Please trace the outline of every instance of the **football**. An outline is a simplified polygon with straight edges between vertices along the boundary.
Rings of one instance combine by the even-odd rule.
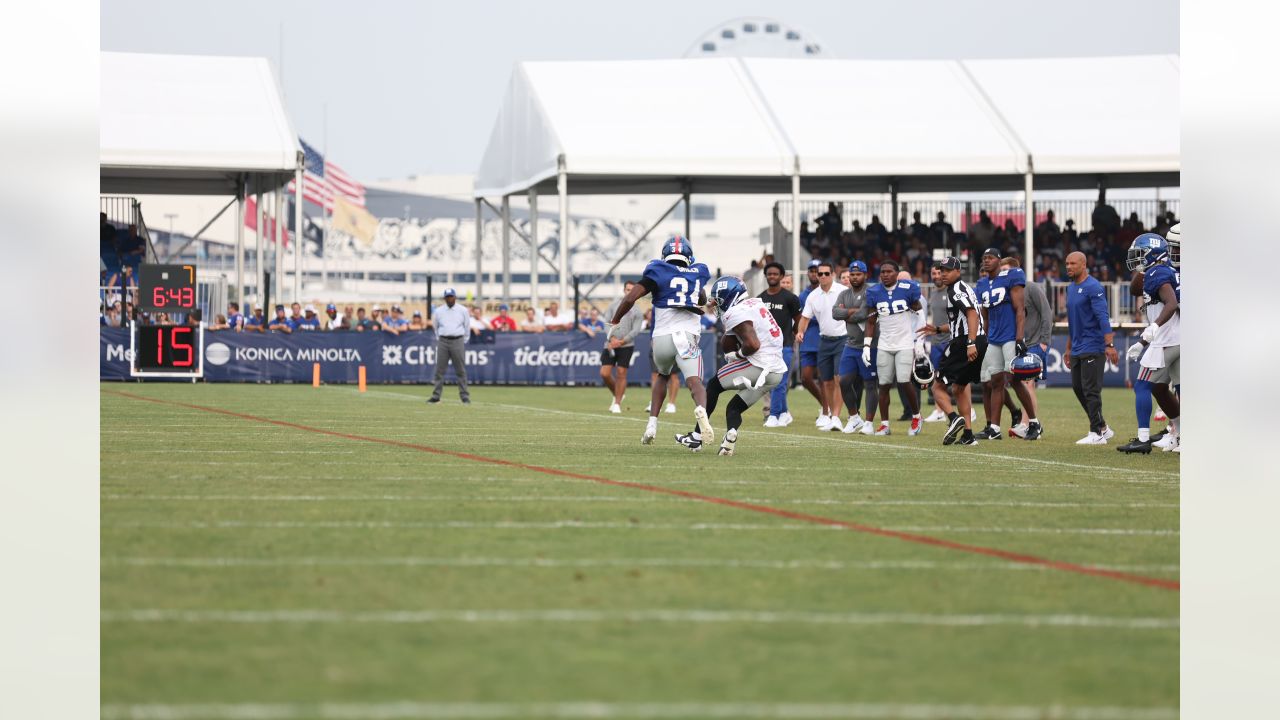
[[[722,337],[721,344],[722,352],[726,353],[738,351],[741,346],[737,336],[727,334]]]

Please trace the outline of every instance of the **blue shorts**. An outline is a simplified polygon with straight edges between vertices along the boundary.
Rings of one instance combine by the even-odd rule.
[[[1034,355],[1040,358],[1043,370],[1041,376],[1042,380],[1048,367],[1048,356],[1047,351],[1041,348],[1040,344],[1036,343],[1032,343],[1028,345],[1028,354]]]
[[[875,380],[878,348],[873,348],[871,366],[866,366],[862,361],[862,351],[858,348],[846,346],[839,361],[838,375],[847,376],[856,372],[863,380]]]
[[[806,350],[802,348],[800,352],[800,367],[813,367],[817,365],[818,361],[818,349]]]
[[[820,346],[817,365],[819,376],[822,381],[830,381],[835,377],[839,361],[846,339],[842,337],[824,337],[820,337]]]
[[[930,351],[930,361],[936,373],[941,366],[942,358],[948,344],[944,342],[933,342]]]

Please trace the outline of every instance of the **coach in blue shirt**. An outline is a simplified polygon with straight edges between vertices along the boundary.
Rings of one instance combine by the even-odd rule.
[[[1109,309],[1104,289],[1099,282],[1088,274],[1084,253],[1072,252],[1066,257],[1066,269],[1071,283],[1067,290],[1067,309],[1069,328],[1069,338],[1063,360],[1071,372],[1073,390],[1089,418],[1091,432],[1076,443],[1083,445],[1105,445],[1114,434],[1105,421],[1102,413],[1101,390],[1106,360],[1118,364],[1118,353],[1113,344],[1113,332],[1109,322]]]
[[[465,345],[470,335],[470,315],[466,308],[457,304],[455,288],[447,288],[444,293],[445,305],[436,308],[432,318],[437,337],[435,361],[434,391],[428,402],[433,403],[440,402],[444,384],[444,375],[448,364],[452,363],[457,377],[461,402],[470,405],[470,396],[466,381],[465,358]]]

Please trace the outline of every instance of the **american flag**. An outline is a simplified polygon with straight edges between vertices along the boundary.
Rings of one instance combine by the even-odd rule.
[[[352,178],[340,167],[328,161],[311,146],[299,137],[304,154],[304,170],[303,195],[305,199],[328,210],[333,210],[335,195],[361,207],[365,206],[365,186]],[[294,184],[290,182],[289,192],[294,192]]]

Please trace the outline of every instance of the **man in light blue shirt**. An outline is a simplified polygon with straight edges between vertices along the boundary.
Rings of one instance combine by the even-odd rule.
[[[440,402],[444,384],[444,376],[447,365],[451,362],[457,375],[461,403],[470,405],[470,396],[466,381],[465,358],[465,346],[470,336],[470,314],[465,308],[457,303],[455,288],[447,288],[444,293],[445,305],[435,308],[432,320],[436,329],[437,339],[435,362],[434,391],[428,402],[433,403]]]

